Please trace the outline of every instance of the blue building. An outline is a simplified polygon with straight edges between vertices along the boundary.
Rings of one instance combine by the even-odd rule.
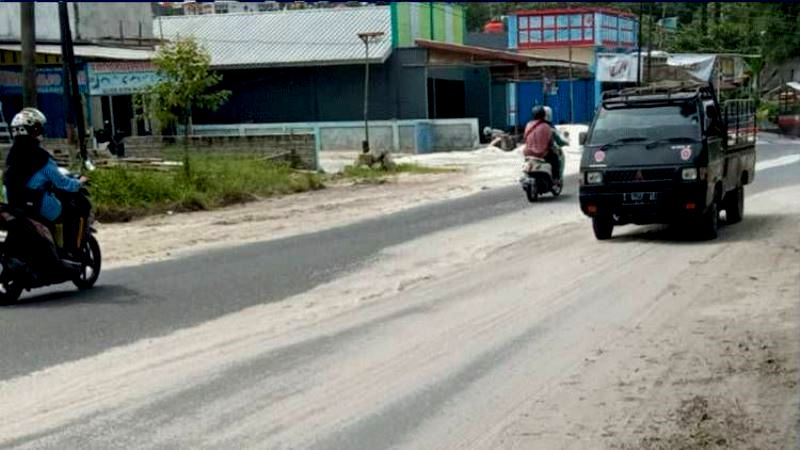
[[[633,14],[610,8],[591,7],[587,8],[552,9],[517,11],[508,17],[508,49],[524,54],[538,57],[572,61],[589,67],[589,78],[573,78],[572,87],[572,121],[570,117],[570,80],[563,78],[510,83],[508,97],[517,103],[509,107],[509,123],[521,125],[529,120],[531,107],[536,104],[546,104],[554,109],[555,122],[588,123],[592,118],[594,109],[599,101],[604,85],[597,78],[597,66],[598,54],[609,53],[629,53],[637,50],[639,26],[637,17]]]

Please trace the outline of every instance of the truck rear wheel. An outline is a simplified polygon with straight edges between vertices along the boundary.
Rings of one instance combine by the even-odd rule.
[[[614,225],[613,218],[609,215],[597,215],[592,218],[592,222],[594,234],[597,240],[607,240],[611,238],[613,234]]]
[[[726,214],[726,219],[727,223],[732,224],[737,223],[742,221],[744,212],[744,187],[740,186],[735,190],[729,193],[726,198],[726,204],[725,208]]]

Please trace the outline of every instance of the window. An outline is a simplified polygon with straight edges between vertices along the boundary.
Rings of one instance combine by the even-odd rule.
[[[600,108],[589,141],[593,145],[602,145],[626,138],[643,137],[654,140],[684,137],[694,139],[700,139],[699,116],[696,103],[687,102],[674,105],[661,105],[615,109]]]
[[[573,43],[588,44],[594,42],[594,25],[593,14],[553,14],[551,15],[534,15],[522,17],[518,17],[518,30],[519,36],[518,41],[521,46],[549,46],[558,44]]]

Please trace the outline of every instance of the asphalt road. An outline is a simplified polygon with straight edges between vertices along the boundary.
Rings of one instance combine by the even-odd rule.
[[[67,285],[55,289],[35,291],[24,297],[21,305],[0,309],[0,380],[18,376],[62,362],[89,356],[120,345],[158,336],[258,304],[277,301],[302,292],[366,263],[382,249],[435,232],[513,213],[523,208],[532,208],[517,187],[486,191],[466,198],[419,207],[377,219],[315,233],[222,250],[176,260],[104,272],[96,289],[80,294]],[[760,171],[748,195],[800,182],[799,163]],[[759,160],[766,160],[799,153],[797,144],[766,144],[759,147]],[[575,202],[575,178],[571,177],[563,197],[558,202]]]

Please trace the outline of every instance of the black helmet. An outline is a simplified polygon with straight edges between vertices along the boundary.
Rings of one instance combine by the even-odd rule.
[[[544,120],[546,117],[546,111],[544,107],[540,105],[537,105],[532,108],[532,118],[535,120]]]

